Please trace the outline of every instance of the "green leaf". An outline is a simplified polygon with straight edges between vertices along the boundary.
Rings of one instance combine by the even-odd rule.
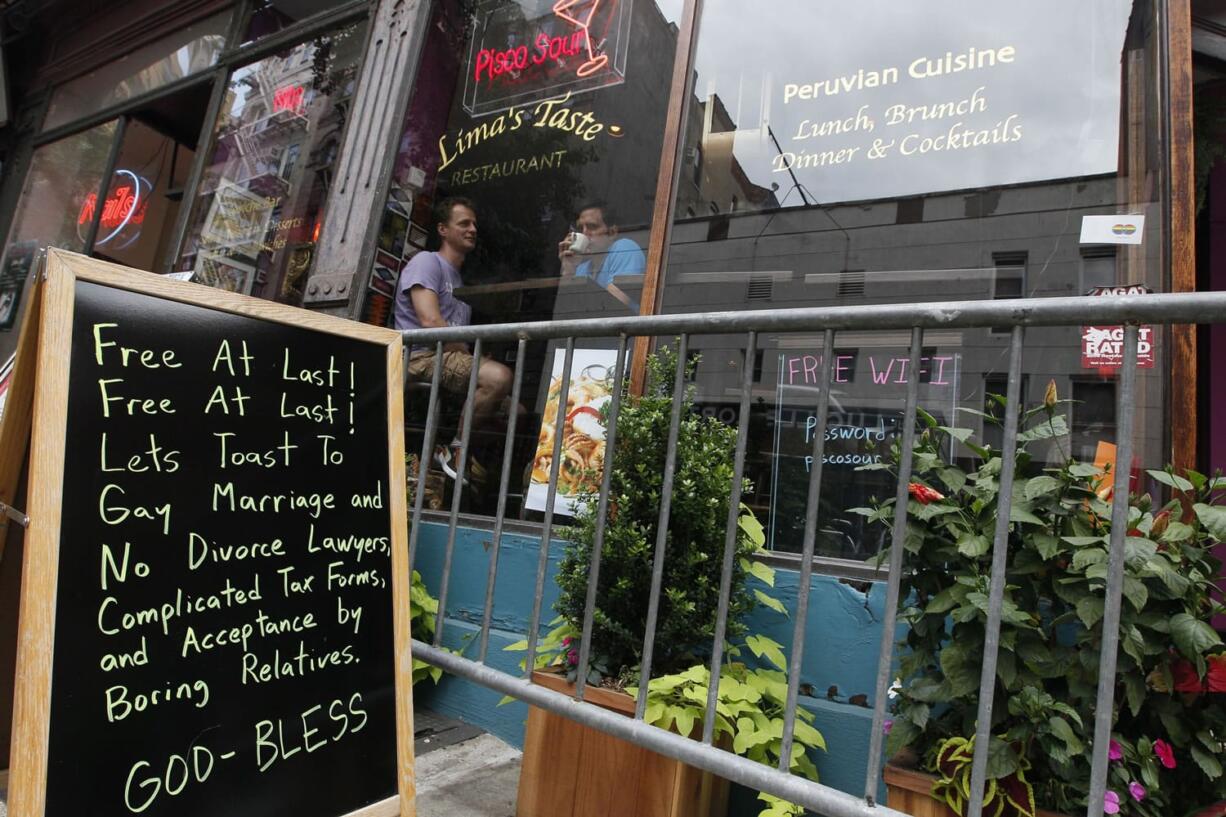
[[[819,748],[825,750],[826,744],[823,736],[817,729],[807,723],[798,719],[794,724],[794,733],[796,740],[807,746]]]
[[[952,641],[940,652],[940,661],[941,667],[951,688],[951,698],[969,694],[979,688],[980,668],[978,661],[968,654],[968,649],[962,642]]]
[[[1035,547],[1042,559],[1049,560],[1053,558],[1056,554],[1060,552],[1060,539],[1052,534],[1042,533],[1036,533],[1031,536],[1031,542]]]
[[[966,485],[967,479],[966,474],[960,469],[953,467],[938,469],[937,474],[940,479],[949,490],[951,494],[959,492]]]
[[[966,442],[973,434],[973,429],[958,428],[943,426],[939,426],[939,430],[944,432],[960,442]]]
[[[1180,491],[1189,492],[1194,490],[1194,486],[1186,479],[1163,471],[1153,470],[1147,470],[1147,474],[1152,478],[1161,483]]]
[[[1100,548],[1085,548],[1074,553],[1072,561],[1072,568],[1076,571],[1084,571],[1088,567],[1095,564],[1106,563],[1108,559],[1108,555],[1107,551]]]
[[[988,553],[991,548],[991,541],[985,535],[966,532],[961,535],[957,542],[957,549],[961,554],[970,558],[976,558]]]
[[[1185,541],[1192,538],[1195,534],[1195,529],[1189,525],[1182,522],[1175,521],[1169,523],[1167,528],[1160,537],[1160,541],[1170,543],[1175,543]]]
[[[1058,716],[1052,716],[1048,722],[1053,734],[1064,742],[1070,754],[1077,755],[1084,753],[1085,748],[1083,743],[1078,737],[1065,719]]]
[[[752,635],[746,637],[746,644],[757,658],[765,658],[778,669],[786,672],[788,668],[786,660],[782,650],[782,645],[765,636],[756,636]],[[762,692],[767,692],[765,685],[761,687],[754,683],[755,688]],[[758,679],[756,674],[749,677],[751,683]]]
[[[1221,638],[1211,625],[1206,622],[1197,619],[1185,613],[1178,613],[1171,618],[1171,636],[1180,652],[1186,657],[1191,659],[1200,658],[1206,650],[1222,643]]]
[[[693,731],[696,718],[696,714],[694,709],[690,707],[679,707],[673,708],[674,720],[675,718],[674,729],[676,732],[684,737],[689,737]]]
[[[1086,547],[1092,545],[1101,543],[1105,544],[1108,538],[1104,536],[1064,536],[1060,538],[1065,542],[1076,547]]]
[[[986,775],[987,779],[992,780],[1004,778],[1018,771],[1019,765],[1019,759],[1016,751],[1008,742],[992,736],[989,742]]]
[[[1031,501],[1041,496],[1059,491],[1063,485],[1062,481],[1050,476],[1044,475],[1033,478],[1026,482],[1024,490],[1024,496],[1026,500]]]
[[[1222,776],[1223,771],[1221,763],[1215,755],[1206,751],[1200,746],[1196,744],[1191,744],[1191,753],[1195,761],[1207,778],[1211,780],[1215,780]]]
[[[1101,620],[1104,614],[1104,600],[1099,597],[1095,597],[1087,596],[1082,598],[1077,602],[1076,607],[1077,614],[1084,625],[1088,628],[1092,628],[1097,622]]]
[[[1080,478],[1087,478],[1099,475],[1103,473],[1103,469],[1096,465],[1085,463],[1074,463],[1069,466],[1068,471],[1072,476]]]
[[[753,559],[741,558],[741,565],[744,571],[757,578],[769,586],[774,588],[775,578],[775,570],[765,563],[757,559]]]
[[[1131,576],[1124,576],[1123,594],[1137,611],[1141,612],[1144,608],[1148,600],[1148,589],[1142,581]]]
[[[786,616],[788,614],[786,608],[782,602],[759,589],[754,589],[754,595],[759,603],[773,610]]]
[[[1010,522],[1044,525],[1044,521],[1033,514],[1028,504],[1018,503],[1014,502],[1010,509]]]
[[[1195,512],[1201,523],[1218,542],[1226,542],[1226,508],[1199,503],[1194,505]]]

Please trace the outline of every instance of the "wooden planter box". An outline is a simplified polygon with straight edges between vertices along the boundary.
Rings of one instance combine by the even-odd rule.
[[[954,811],[945,803],[931,797],[932,786],[936,777],[916,770],[890,764],[885,767],[883,775],[887,790],[887,805],[891,808],[918,817],[958,817]],[[1057,813],[1039,809],[1036,817],[1065,817]]]
[[[726,817],[729,781],[532,706],[528,717],[516,811],[517,817]],[[585,701],[632,718],[635,700],[624,693],[588,686],[585,691]],[[533,682],[571,696],[575,690],[562,676],[538,671],[533,674]]]

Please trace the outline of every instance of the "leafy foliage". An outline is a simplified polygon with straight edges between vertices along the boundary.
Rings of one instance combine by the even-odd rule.
[[[988,778],[1000,782],[1023,770],[1040,807],[1071,813],[1085,812],[1092,753],[1109,751],[1092,743],[1112,507],[1107,489],[1113,475],[1074,460],[1040,471],[1024,448],[1030,440],[1058,440],[1068,432],[1053,395],[1047,403],[1023,414],[1016,461],[998,668]],[[1121,750],[1111,769],[1110,790],[1119,798],[1120,813],[1155,817],[1176,814],[1226,796],[1226,779],[1218,759],[1226,749],[1226,695],[1216,694],[1215,668],[1226,669],[1221,638],[1207,622],[1224,608],[1210,594],[1222,566],[1211,554],[1211,539],[1223,539],[1226,511],[1213,503],[1218,481],[1192,471],[1179,476],[1169,471],[1149,471],[1150,477],[1173,490],[1177,498],[1156,510],[1151,496],[1130,497],[1116,687],[1115,738]],[[887,746],[890,754],[910,746],[932,767],[942,747],[974,734],[988,605],[992,551],[1003,464],[999,453],[967,443],[978,455],[968,467],[944,461],[949,437],[966,440],[965,432],[940,428],[928,417],[915,445],[912,479],[940,497],[908,502],[900,618],[908,627],[900,664],[903,679]],[[889,528],[893,521],[892,500],[856,511]],[[1178,765],[1159,768],[1155,746],[1171,744]]]
[[[752,669],[741,662],[732,662],[723,667],[720,674],[713,735],[716,743],[728,746],[737,754],[774,767],[780,764],[788,684],[786,673],[780,670]],[[645,722],[683,734],[697,737],[703,724],[710,685],[710,671],[706,666],[696,665],[678,674],[654,678],[649,683]],[[823,737],[812,725],[813,714],[798,706],[796,713],[790,768],[814,781],[818,781],[818,770],[805,751],[827,748]],[[758,817],[784,817],[804,813],[799,806],[763,793],[760,798],[768,804]],[[638,694],[632,687],[628,692]]]
[[[614,675],[632,676],[640,662],[647,615],[672,406],[676,355],[666,350],[650,359],[647,393],[624,404],[618,418],[612,464],[609,504],[593,627],[593,645]],[[709,654],[714,635],[736,442],[736,430],[693,411],[692,394],[681,393],[681,421],[677,437],[674,488],[665,551],[663,592],[660,600],[653,665],[661,673],[677,672]],[[597,522],[597,496],[588,494],[586,504],[565,536],[570,541],[557,577],[561,593],[556,608],[576,632],[582,625]],[[744,618],[759,600],[747,585],[748,557],[760,549],[760,525],[744,512],[738,529],[728,616],[729,638],[745,633]]]
[[[414,637],[422,641],[430,641],[434,635],[439,602],[428,591],[418,571],[414,570],[411,577],[410,592],[410,627]],[[441,677],[443,670],[415,657],[412,662],[412,680],[414,684],[428,676],[436,684]]]

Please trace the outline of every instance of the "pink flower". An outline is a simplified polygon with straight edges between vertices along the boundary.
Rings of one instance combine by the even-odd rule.
[[[577,664],[578,660],[578,654],[576,650],[571,650],[567,652],[567,659],[569,663],[573,665]]]
[[[1139,783],[1135,781],[1129,782],[1128,789],[1130,794],[1136,802],[1140,802],[1144,800],[1147,795],[1146,789]]]
[[[1104,802],[1103,809],[1104,813],[1112,815],[1120,813],[1120,804],[1119,795],[1113,791],[1107,790],[1104,795]]]
[[[567,636],[562,639],[563,646],[569,646],[572,641],[572,637]]]
[[[1174,755],[1173,748],[1163,740],[1159,739],[1154,741],[1153,749],[1155,753],[1159,758],[1163,766],[1168,769],[1172,769],[1176,768],[1176,761]]]
[[[889,735],[893,725],[893,719],[887,719],[883,721],[882,728],[883,734]]]
[[[1109,743],[1109,760],[1114,761],[1121,760],[1123,756],[1121,745],[1116,740],[1112,739]]]

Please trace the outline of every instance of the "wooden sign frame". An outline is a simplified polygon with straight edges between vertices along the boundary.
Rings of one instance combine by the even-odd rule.
[[[150,274],[60,250],[49,250],[39,290],[43,298],[28,337],[23,326],[23,342],[37,338],[37,366],[33,402],[27,514],[30,518],[23,562],[8,806],[11,817],[42,817],[45,811],[54,646],[68,409],[69,363],[77,280],[383,346],[386,352],[391,532],[391,550],[398,794],[340,817],[416,817],[415,788],[406,499],[405,492],[393,487],[405,485],[403,425],[402,340],[398,332]],[[18,442],[31,427],[31,413],[18,410],[5,416],[0,439]],[[32,350],[19,350],[18,361],[28,360]]]

